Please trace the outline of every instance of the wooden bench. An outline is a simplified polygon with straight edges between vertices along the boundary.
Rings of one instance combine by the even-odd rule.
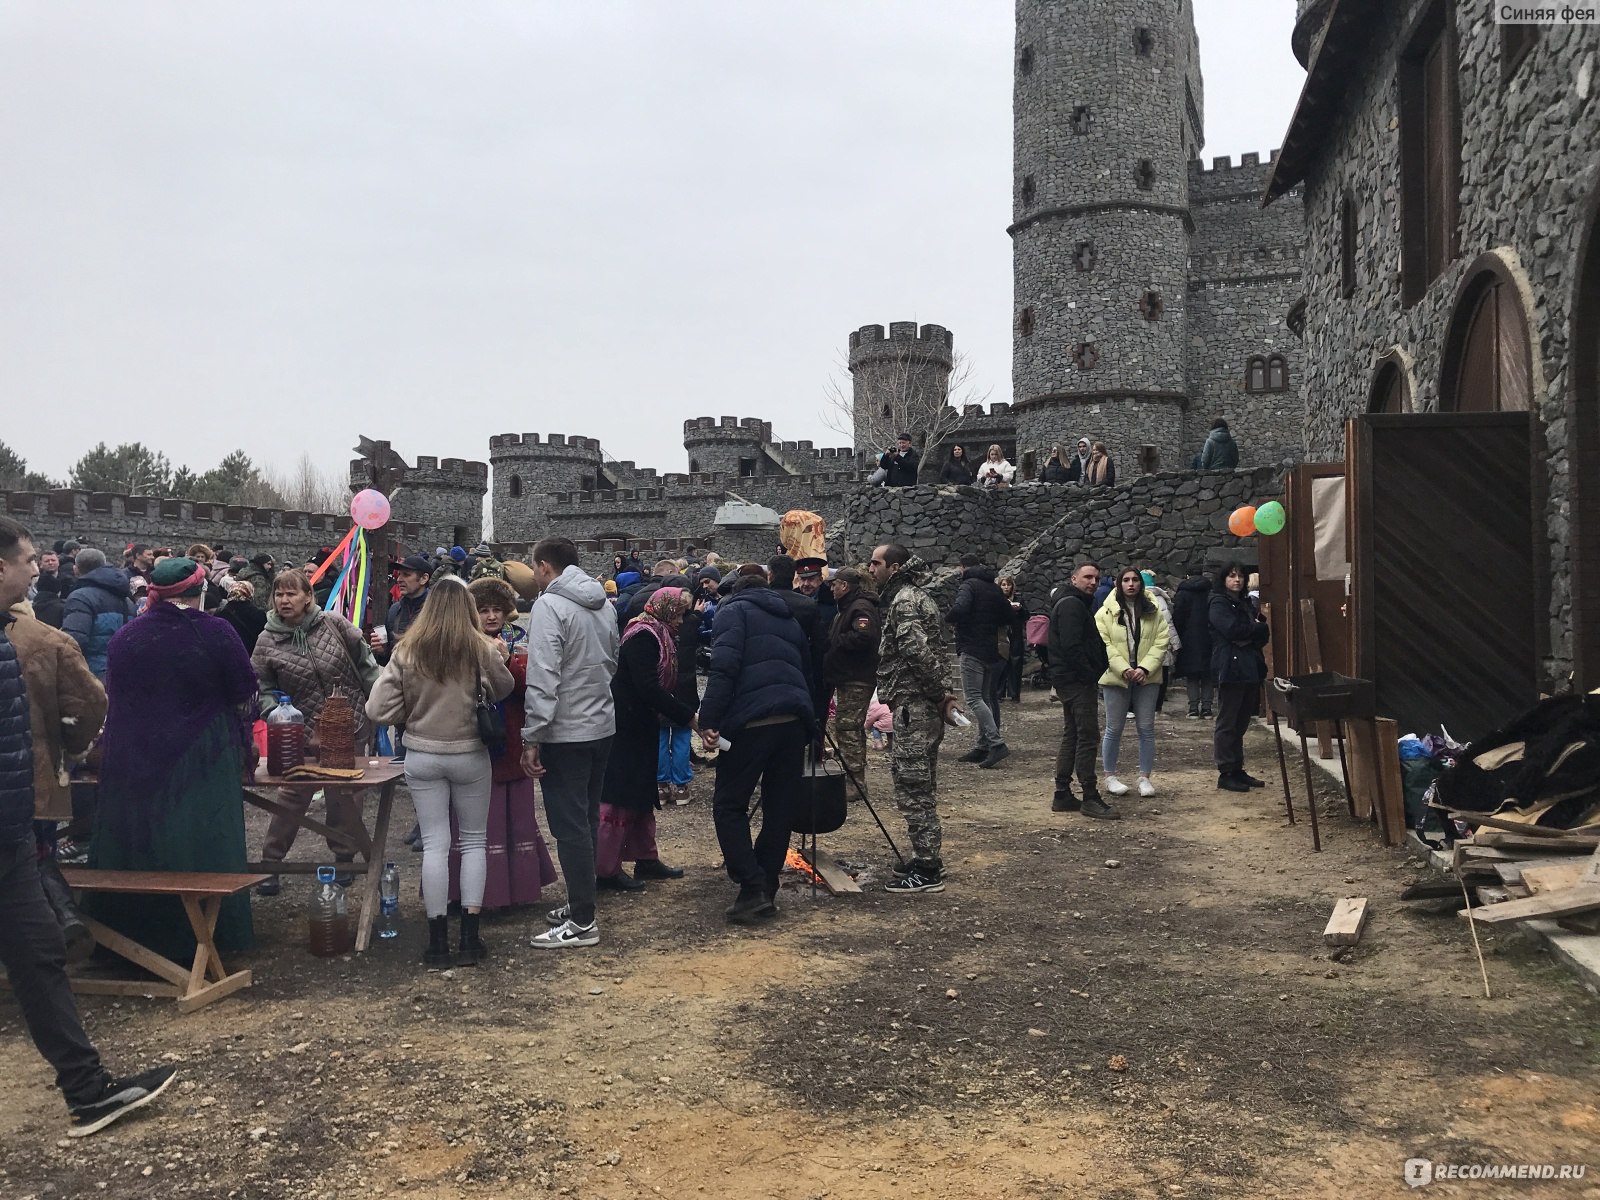
[[[68,866],[60,868],[68,885],[82,891],[152,896],[167,895],[179,897],[198,943],[193,962],[188,969],[87,916],[82,917],[98,943],[127,960],[153,973],[167,982],[72,978],[73,990],[88,994],[175,997],[181,1014],[191,1012],[252,984],[250,970],[226,972],[215,944],[214,933],[223,899],[255,886],[267,876],[261,874],[99,870]]]

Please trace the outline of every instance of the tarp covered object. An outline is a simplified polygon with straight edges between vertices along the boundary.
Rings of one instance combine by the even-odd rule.
[[[1455,766],[1439,776],[1435,803],[1449,809],[1506,816],[1551,828],[1571,828],[1594,821],[1600,808],[1600,691],[1586,695],[1561,696],[1543,700],[1502,728],[1461,750]]]
[[[803,510],[790,510],[783,515],[780,525],[779,540],[786,553],[794,559],[826,559],[825,534],[825,523],[818,514]]]

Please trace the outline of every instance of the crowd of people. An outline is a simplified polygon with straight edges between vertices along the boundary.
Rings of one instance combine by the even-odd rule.
[[[869,482],[889,487],[909,487],[924,482],[1002,490],[1028,483],[1075,485],[1090,487],[1115,485],[1117,468],[1105,442],[1080,436],[1071,452],[1058,445],[1051,446],[1033,477],[1028,479],[1022,470],[1005,458],[1004,448],[992,443],[981,459],[975,459],[964,444],[954,444],[935,478],[922,479],[923,459],[909,431],[898,434],[895,445],[883,451]],[[1198,470],[1233,470],[1239,465],[1239,449],[1225,418],[1214,419],[1204,443],[1189,465]]]
[[[1137,793],[1155,795],[1156,714],[1174,677],[1185,678],[1190,717],[1213,716],[1217,787],[1241,792],[1262,783],[1244,772],[1243,735],[1261,692],[1267,627],[1236,564],[1212,579],[1196,567],[1170,600],[1148,571],[1081,563],[1036,613],[1012,578],[968,554],[951,604],[940,610],[930,567],[897,542],[878,545],[863,570],[779,554],[766,563],[721,564],[714,553],[645,564],[620,554],[602,576],[587,574],[572,541],[547,537],[524,562],[501,562],[489,550],[409,556],[393,564],[391,601],[381,623],[359,628],[319,597],[315,568],[328,554],[281,570],[269,555],[243,560],[196,545],[180,556],[132,546],[121,568],[88,547],[36,552],[27,529],[0,517],[0,950],[37,1046],[56,1067],[76,1132],[88,1132],[156,1096],[171,1080],[169,1067],[113,1080],[82,1033],[64,969],[77,915],[58,869],[60,824],[74,815],[68,774],[89,753],[99,766],[87,855],[90,866],[128,870],[243,871],[247,859],[241,789],[256,778],[258,723],[286,703],[304,715],[314,757],[319,714],[341,695],[355,708],[357,753],[386,748],[401,760],[417,817],[428,966],[475,965],[487,957],[482,910],[535,903],[560,870],[566,894],[531,945],[552,951],[599,944],[598,894],[682,877],[657,848],[656,811],[686,801],[695,760],[715,764],[710,816],[733,892],[726,919],[753,927],[778,916],[779,879],[802,802],[807,761],[834,754],[860,798],[868,798],[868,731],[886,746],[893,797],[913,849],[885,886],[892,894],[938,893],[946,887],[938,796],[939,755],[947,728],[973,723],[976,739],[959,761],[990,771],[1007,761],[1003,707],[1021,698],[1025,658],[1035,649],[1063,717],[1052,810],[1116,819],[1098,786],[1119,797],[1124,721],[1132,718],[1138,742]],[[195,952],[191,930],[172,897],[120,898],[98,918],[171,958]],[[327,793],[327,845],[344,884],[363,833],[360,795]],[[308,800],[304,790],[283,788],[260,857],[270,863],[286,857]],[[254,939],[248,893],[225,902],[215,935],[220,950],[247,948]],[[58,631],[37,615],[48,565],[59,578],[66,552],[72,578]],[[759,788],[760,831],[752,833],[752,802]],[[257,891],[271,897],[283,886],[272,876]]]

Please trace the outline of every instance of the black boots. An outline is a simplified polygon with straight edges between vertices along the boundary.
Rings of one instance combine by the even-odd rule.
[[[442,916],[428,918],[429,943],[423,954],[423,965],[430,967],[448,967],[452,965],[452,958],[449,945],[448,928],[448,916]]]
[[[777,910],[769,894],[762,887],[745,885],[741,889],[735,901],[726,911],[726,917],[730,923],[745,925],[754,924],[770,915],[775,915]]]
[[[634,880],[657,879],[661,880],[682,878],[684,874],[683,868],[669,866],[658,859],[641,859],[636,862],[634,870]]]
[[[1121,814],[1106,803],[1100,795],[1097,793],[1084,795],[1081,807],[1082,814],[1086,816],[1099,819],[1114,820],[1120,819]]]
[[[601,890],[612,890],[624,892],[632,892],[644,890],[645,885],[623,871],[619,871],[613,875],[596,877],[596,887]]]
[[[1216,787],[1220,790],[1244,793],[1251,791],[1251,785],[1244,777],[1242,771],[1220,773]]]
[[[1050,811],[1058,813],[1076,812],[1080,810],[1081,806],[1077,797],[1067,787],[1055,790]]]
[[[39,873],[45,895],[61,926],[66,946],[66,962],[77,963],[84,961],[92,954],[95,943],[93,935],[84,922],[76,907],[71,891],[53,858],[46,858],[39,862]]]
[[[480,914],[463,911],[461,915],[460,935],[455,963],[459,966],[476,966],[487,957],[487,951],[480,937]]]

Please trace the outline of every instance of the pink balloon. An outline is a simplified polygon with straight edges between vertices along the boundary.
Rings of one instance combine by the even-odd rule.
[[[389,522],[391,510],[390,502],[384,494],[374,489],[364,489],[353,496],[350,506],[351,517],[358,526],[369,531],[377,529]]]

